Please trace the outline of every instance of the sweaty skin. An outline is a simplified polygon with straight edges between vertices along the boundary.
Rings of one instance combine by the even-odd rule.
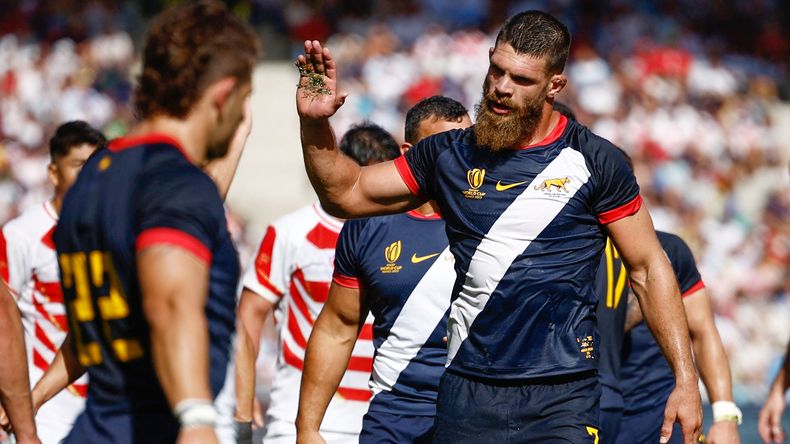
[[[370,216],[404,211],[417,207],[422,201],[411,194],[391,161],[368,167],[358,167],[337,149],[334,134],[328,120],[345,101],[346,94],[339,92],[337,81],[337,67],[330,51],[317,41],[305,41],[305,54],[297,56],[297,65],[311,64],[315,72],[324,75],[327,94],[310,94],[304,87],[308,79],[304,76],[296,93],[296,103],[300,121],[302,146],[307,173],[325,209],[336,216],[345,218]],[[666,442],[671,434],[672,423],[680,421],[686,444],[694,444],[701,431],[702,411],[696,371],[693,364],[687,324],[672,269],[659,244],[646,207],[638,212],[608,225],[607,229],[629,268],[634,290],[642,305],[646,321],[671,366],[676,379],[676,385],[667,403],[661,441]],[[497,69],[489,69],[485,84],[496,89],[497,93],[515,97],[513,103],[522,103],[535,94],[546,94],[540,118],[532,139],[521,141],[522,146],[541,139],[553,129],[559,118],[559,113],[553,112],[553,97],[565,86],[565,78],[562,74],[547,75],[546,61],[516,54],[508,44],[490,50],[490,59]],[[494,112],[506,114],[507,110],[494,107]]]

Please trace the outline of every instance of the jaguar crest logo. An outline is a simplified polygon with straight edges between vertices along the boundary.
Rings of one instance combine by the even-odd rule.
[[[380,271],[387,274],[398,273],[402,267],[402,266],[396,264],[396,263],[400,256],[402,251],[402,240],[398,240],[393,242],[387,247],[385,249],[384,253],[387,264],[381,267],[380,266]]]
[[[474,168],[467,171],[467,180],[470,188],[462,193],[467,199],[482,199],[486,193],[479,190],[479,188],[483,185],[486,173],[485,169]]]
[[[536,190],[553,192],[551,191],[559,191],[561,190],[567,194],[568,190],[565,185],[571,182],[571,178],[565,177],[563,178],[557,178],[547,179],[538,185],[535,185],[534,189]]]

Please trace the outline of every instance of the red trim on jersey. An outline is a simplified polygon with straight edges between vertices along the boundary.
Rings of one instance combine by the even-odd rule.
[[[357,389],[345,387],[338,387],[337,393],[343,398],[349,400],[364,402],[369,401],[372,396],[372,391],[364,389]]]
[[[360,288],[358,279],[355,277],[347,276],[340,274],[336,269],[333,275],[333,282],[340,286],[347,288],[356,289]]]
[[[10,280],[9,277],[9,268],[7,250],[7,244],[4,232],[0,228],[0,277],[8,284]]]
[[[419,212],[415,209],[416,210],[411,210],[406,213],[407,215],[417,219],[424,220],[437,220],[442,219],[442,218],[440,213],[435,213],[428,215],[423,214]]]
[[[285,341],[282,341],[283,351],[283,356],[285,363],[294,367],[301,371],[303,368],[303,361],[293,352]]]
[[[299,346],[303,349],[306,349],[307,341],[302,332],[293,311],[293,306],[289,311],[287,325],[292,337],[298,346]]]
[[[269,226],[262,240],[254,263],[256,275],[258,282],[278,297],[283,297],[283,291],[275,287],[270,281],[272,261],[273,250],[276,238],[276,231],[273,226]]]
[[[46,298],[49,302],[62,303],[64,302],[62,288],[59,282],[42,282],[35,273],[32,278],[35,290]]]
[[[38,351],[35,348],[31,351],[33,351],[33,362],[34,366],[42,370],[42,371],[46,371],[49,367],[49,363],[40,355]]]
[[[351,355],[347,369],[355,371],[368,372],[366,373],[372,372],[373,364],[373,358],[371,357],[355,356]]]
[[[635,214],[642,206],[642,198],[639,194],[629,202],[619,207],[604,212],[598,215],[599,224],[608,224],[628,216]]]
[[[330,284],[329,282],[311,281],[306,281],[305,279],[302,283],[307,291],[311,296],[314,301],[321,303],[325,303],[328,298]]]
[[[416,196],[420,197],[422,196],[420,188],[414,176],[410,166],[404,155],[402,155],[394,160],[394,164],[399,174],[411,193]]]
[[[307,235],[306,239],[315,246],[320,249],[335,249],[339,235],[339,233],[328,228],[319,222]]]
[[[691,287],[689,289],[682,293],[682,297],[684,298],[688,296],[689,296],[697,291],[705,288],[705,285],[701,278],[698,282],[697,282]]]
[[[293,277],[290,288],[290,293],[295,304],[309,324],[313,325],[314,321],[311,316],[308,307],[295,283],[298,281],[305,287],[304,282],[305,282],[303,274],[301,269],[297,269],[293,274]]]
[[[53,250],[57,249],[56,248],[54,241],[54,233],[56,226],[54,226],[42,237],[41,241],[44,245]]]
[[[373,333],[372,324],[366,323],[365,323],[360,331],[358,338],[361,340],[373,340]]]
[[[87,384],[78,384],[74,383],[69,386],[69,389],[73,390],[79,396],[83,398],[86,398],[88,389]]]
[[[568,120],[564,115],[560,114],[560,117],[558,122],[554,129],[542,140],[536,143],[521,147],[520,149],[528,149],[536,147],[543,146],[550,144],[558,140],[565,130],[567,126]]]
[[[47,319],[53,324],[59,327],[64,331],[68,331],[68,327],[67,322],[66,315],[62,314],[52,314],[48,312],[44,306],[40,303],[36,297],[33,297],[32,300],[34,307],[38,313],[42,315],[46,319]]]
[[[113,152],[118,152],[130,148],[147,145],[165,144],[172,146],[182,153],[187,160],[191,162],[190,156],[188,154],[183,148],[180,142],[171,136],[163,133],[151,133],[139,135],[116,138],[108,143],[108,149]]]
[[[188,251],[207,264],[211,263],[212,254],[208,248],[199,240],[193,236],[183,231],[171,228],[158,227],[160,228],[150,228],[142,232],[137,236],[136,245],[136,249],[138,252],[150,246],[164,244],[176,246],[180,247]]]
[[[46,333],[37,321],[35,324],[35,335],[38,340],[49,350],[56,354],[57,348],[54,344],[49,338]]]

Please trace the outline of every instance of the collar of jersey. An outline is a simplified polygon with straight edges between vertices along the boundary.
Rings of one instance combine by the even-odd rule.
[[[554,142],[559,139],[564,132],[567,126],[568,120],[564,115],[560,114],[560,117],[558,122],[554,129],[542,140],[539,142],[525,146],[523,146],[519,149],[529,149],[541,146],[545,146],[550,144]]]
[[[147,145],[168,145],[177,149],[187,160],[191,162],[189,156],[178,141],[171,136],[163,133],[150,133],[146,134],[116,138],[108,144],[108,150],[115,152],[121,151],[130,148]]]

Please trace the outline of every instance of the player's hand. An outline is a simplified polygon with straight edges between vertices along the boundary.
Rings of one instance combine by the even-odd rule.
[[[181,427],[177,441],[177,444],[220,444],[212,427],[204,426],[199,427]]]
[[[8,433],[12,433],[12,429],[9,418],[8,417],[3,407],[1,405],[0,407],[0,428],[4,432]]]
[[[326,444],[326,441],[321,437],[320,433],[316,431],[306,432],[301,432],[297,431],[297,437],[296,444]]]
[[[340,93],[338,89],[336,64],[329,49],[321,46],[320,42],[314,40],[304,42],[305,53],[297,57],[296,64],[300,74],[300,78],[297,89],[296,98],[297,112],[301,118],[312,119],[325,119],[331,117],[343,104],[346,98],[347,93]]]
[[[782,427],[782,417],[786,407],[786,403],[784,393],[780,390],[772,389],[765,403],[758,416],[758,431],[760,436],[765,444],[783,443],[785,439],[785,433]]]
[[[259,400],[254,396],[253,403],[253,410],[252,423],[253,431],[264,426],[264,420],[262,410]]]
[[[707,435],[705,437],[705,444],[740,444],[740,440],[739,436],[737,423],[732,421],[720,421],[714,423],[710,428]]]
[[[692,383],[690,382],[682,385],[678,383],[670,395],[665,408],[664,421],[661,430],[661,434],[660,443],[667,443],[672,434],[672,427],[675,422],[680,423],[683,436],[684,444],[696,444],[701,433],[702,421],[702,413],[700,393],[696,382]]]

